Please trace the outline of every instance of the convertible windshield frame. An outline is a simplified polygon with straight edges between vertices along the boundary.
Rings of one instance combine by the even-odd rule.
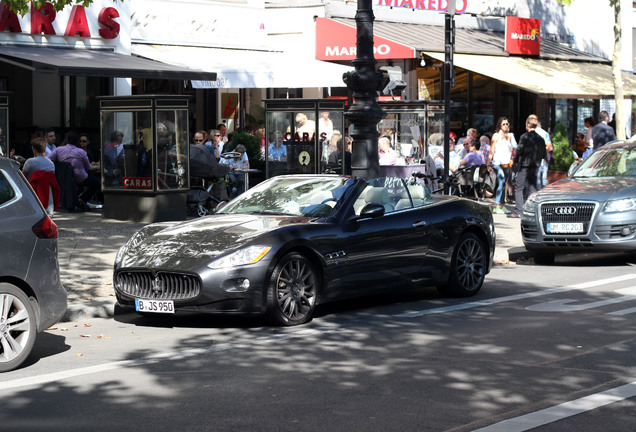
[[[271,215],[294,216],[326,217],[338,210],[356,184],[355,180],[351,178],[338,176],[309,176],[296,175],[274,177],[265,182],[258,184],[224,206],[218,213],[225,214],[266,214]]]

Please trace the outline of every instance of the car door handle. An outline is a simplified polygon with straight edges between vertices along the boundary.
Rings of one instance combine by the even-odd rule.
[[[422,228],[426,226],[427,224],[427,222],[425,221],[419,221],[412,224],[413,229],[414,228]]]

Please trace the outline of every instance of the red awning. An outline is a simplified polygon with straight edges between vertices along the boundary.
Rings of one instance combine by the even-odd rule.
[[[325,61],[342,60],[352,60],[356,58],[356,28],[327,18],[316,18],[316,59]],[[401,44],[382,37],[374,36],[373,40],[374,44],[374,53],[376,59],[402,59],[415,58],[415,48]]]

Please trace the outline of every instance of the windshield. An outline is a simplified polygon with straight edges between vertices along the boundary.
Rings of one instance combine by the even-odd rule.
[[[298,176],[290,177],[282,176],[272,178],[253,187],[222,208],[218,213],[229,214],[246,213],[325,217],[330,215],[333,209],[339,205],[342,199],[353,186],[354,180],[347,178],[335,176],[331,177],[320,177]]]
[[[636,176],[636,148],[630,147],[613,147],[606,149],[602,148],[594,152],[586,159],[583,162],[573,175],[574,178],[591,177],[614,177],[618,176],[625,177],[629,177]]]

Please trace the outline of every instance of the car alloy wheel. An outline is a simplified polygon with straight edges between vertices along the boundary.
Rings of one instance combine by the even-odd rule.
[[[439,287],[442,293],[458,297],[465,297],[474,295],[479,291],[484,281],[486,272],[486,253],[485,248],[481,240],[475,235],[471,233],[465,233],[460,238],[456,246],[454,251],[450,270],[449,283],[447,287]]]
[[[303,324],[310,320],[315,309],[317,289],[317,277],[311,262],[303,256],[297,253],[291,253],[284,256],[273,271],[268,292],[268,313],[275,323],[289,326]]]
[[[26,294],[14,286],[6,284],[0,284],[0,372],[8,371],[16,368],[25,361],[32,349],[36,336],[36,330],[35,315],[33,307]]]

